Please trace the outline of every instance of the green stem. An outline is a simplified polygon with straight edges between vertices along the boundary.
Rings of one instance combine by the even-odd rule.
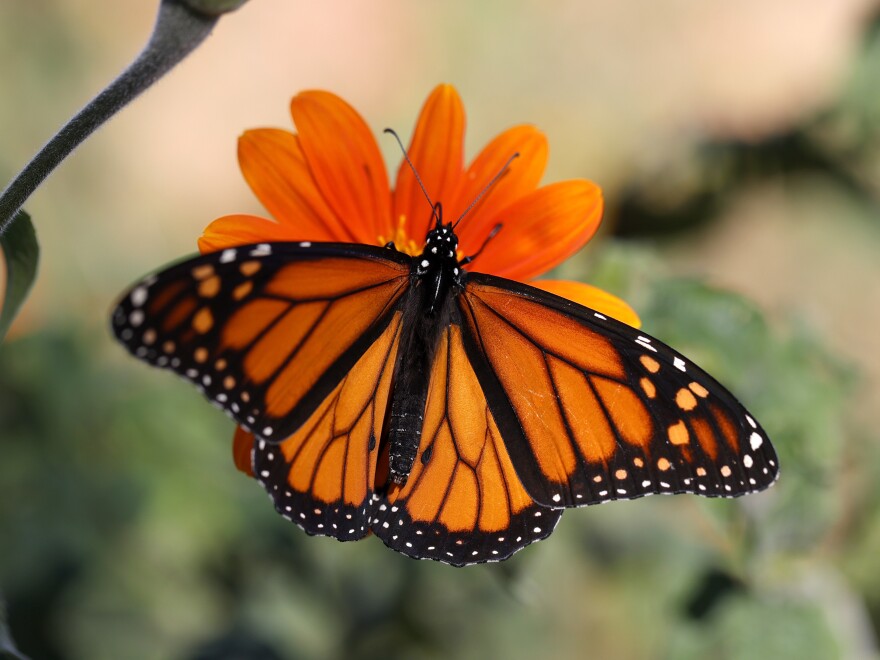
[[[153,32],[145,48],[125,71],[81,110],[45,145],[0,195],[0,236],[6,231],[27,199],[55,168],[85,139],[119,110],[160,78],[197,47],[210,33],[219,18],[189,8],[182,0],[161,0],[157,18]]]

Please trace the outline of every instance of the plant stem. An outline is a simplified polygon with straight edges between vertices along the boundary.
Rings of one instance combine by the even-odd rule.
[[[82,109],[53,137],[44,146],[0,195],[0,236],[6,231],[27,199],[55,168],[85,139],[119,110],[160,78],[197,47],[210,33],[219,18],[192,10],[179,0],[161,0],[157,18],[151,37],[143,50],[126,70]]]

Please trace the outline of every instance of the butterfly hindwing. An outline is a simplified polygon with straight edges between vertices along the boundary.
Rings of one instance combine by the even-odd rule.
[[[412,471],[404,485],[389,484],[374,511],[373,532],[390,547],[412,557],[433,559],[456,565],[502,560],[529,544],[547,537],[557,525],[562,510],[537,505],[520,483],[480,385],[463,348],[460,325],[452,323],[443,330],[431,367],[430,381],[420,444]]]
[[[278,512],[310,534],[331,536],[343,541],[359,539],[368,534],[372,511],[376,503],[374,497],[378,457],[394,367],[400,340],[401,315],[398,311],[385,330],[310,417],[296,432],[278,444],[270,444],[263,440],[251,441],[253,448],[253,473],[270,495]]]
[[[550,506],[577,506],[656,493],[693,493],[710,496],[735,496],[763,489],[775,480],[778,470],[777,458],[763,430],[733,396],[705,372],[657,340],[601,314],[529,286],[486,275],[473,274],[459,299],[466,349],[497,420],[518,475],[535,502]]]
[[[196,384],[212,402],[224,409],[239,423],[262,437],[276,442],[293,433],[329,395],[369,347],[386,331],[403,296],[409,289],[410,258],[395,251],[376,247],[344,244],[276,243],[233,248],[184,261],[138,283],[123,298],[113,314],[113,331],[132,354],[156,366],[171,369]]]

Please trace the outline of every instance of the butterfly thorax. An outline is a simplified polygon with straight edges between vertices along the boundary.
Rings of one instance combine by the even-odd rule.
[[[413,258],[412,283],[409,295],[416,297],[416,304],[406,305],[401,327],[400,348],[395,368],[387,430],[391,478],[397,484],[405,483],[412,468],[420,442],[429,385],[428,379],[439,339],[443,330],[452,320],[449,315],[454,306],[451,301],[463,287],[464,272],[457,258],[458,239],[451,226],[439,223],[428,233],[424,250],[419,256]]]
[[[458,239],[451,224],[443,225],[439,224],[428,233],[424,250],[420,256],[416,258],[414,265],[414,277],[418,279],[422,286],[427,286],[428,304],[424,310],[429,316],[437,313],[450,288],[461,285],[462,271],[457,257]]]

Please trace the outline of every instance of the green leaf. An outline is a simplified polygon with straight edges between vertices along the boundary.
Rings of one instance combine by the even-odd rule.
[[[24,211],[20,211],[4,234],[0,235],[0,249],[2,249],[6,265],[6,289],[0,309],[0,341],[1,343],[35,280],[39,255],[39,248],[34,229],[29,216]]]

